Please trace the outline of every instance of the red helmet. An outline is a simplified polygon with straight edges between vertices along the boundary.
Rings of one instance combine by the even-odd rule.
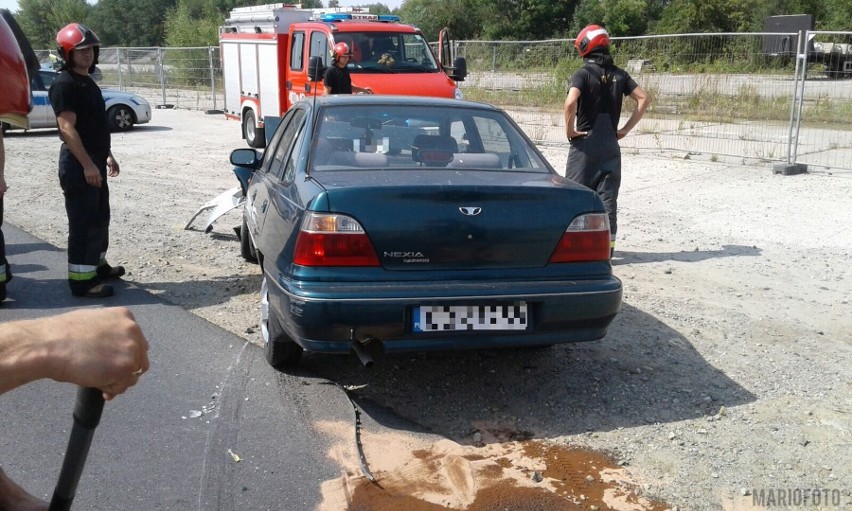
[[[345,42],[340,42],[334,45],[333,51],[334,61],[338,60],[339,57],[344,56],[352,56],[349,46]]]
[[[598,25],[589,25],[582,30],[577,37],[574,45],[582,58],[592,51],[598,48],[605,48],[609,46],[609,34],[604,28]]]
[[[73,50],[82,49],[93,47],[95,50],[95,63],[97,63],[98,50],[101,43],[98,37],[94,32],[83,25],[78,23],[70,23],[61,29],[56,35],[57,49],[59,55],[66,63],[70,65],[70,55]]]

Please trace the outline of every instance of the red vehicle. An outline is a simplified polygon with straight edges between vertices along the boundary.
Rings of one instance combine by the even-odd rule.
[[[398,16],[370,14],[358,8],[302,9],[294,5],[272,4],[233,9],[225,25],[220,28],[220,44],[224,86],[225,116],[241,121],[243,137],[251,147],[263,147],[265,143],[265,116],[280,117],[296,102],[308,96],[324,94],[322,84],[312,83],[308,76],[308,63],[312,57],[320,57],[324,66],[331,65],[332,48],[339,42],[346,42],[352,53],[349,68],[354,86],[371,88],[375,94],[429,96],[462,99],[457,83],[466,77],[466,64],[463,58],[452,59],[447,29],[439,35],[439,57],[435,57],[424,35],[416,27],[401,23]]]

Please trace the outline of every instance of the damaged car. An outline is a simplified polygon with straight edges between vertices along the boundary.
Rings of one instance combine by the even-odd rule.
[[[262,272],[259,306],[265,358],[274,368],[296,365],[305,352],[354,354],[367,366],[384,353],[405,351],[533,347],[601,339],[621,307],[623,285],[611,270],[608,217],[598,194],[559,175],[509,116],[499,108],[479,103],[426,97],[338,95],[305,99],[288,110],[272,133],[265,151],[236,148],[230,156],[246,196],[240,238],[242,257],[258,263]]]

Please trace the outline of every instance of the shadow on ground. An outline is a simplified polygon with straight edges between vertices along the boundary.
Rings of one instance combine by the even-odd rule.
[[[621,251],[617,250],[613,259],[613,266],[617,265],[671,261],[693,263],[710,259],[730,257],[756,257],[761,255],[761,249],[754,246],[732,245],[725,245],[719,250],[699,250],[672,252],[639,252]]]
[[[485,441],[544,439],[581,433],[606,431],[618,428],[686,420],[718,413],[721,406],[730,407],[754,401],[753,395],[706,361],[686,336],[645,312],[625,304],[605,339],[588,343],[560,345],[539,349],[399,354],[387,356],[369,369],[362,368],[354,357],[310,355],[303,362],[303,369],[355,390],[350,393],[367,410],[374,406],[387,409],[433,432],[462,443],[471,443],[476,432]]]

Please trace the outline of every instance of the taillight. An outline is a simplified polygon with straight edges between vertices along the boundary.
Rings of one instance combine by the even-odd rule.
[[[302,223],[296,242],[295,248],[294,263],[303,266],[379,266],[379,262],[374,249],[362,226],[354,219],[345,215],[308,212]]]
[[[582,215],[574,219],[563,234],[549,262],[554,263],[599,261],[610,260],[610,235],[608,217],[606,213],[594,213]]]

